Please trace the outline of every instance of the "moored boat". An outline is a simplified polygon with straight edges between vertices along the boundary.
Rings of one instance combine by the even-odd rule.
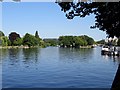
[[[120,56],[120,47],[112,46],[105,46],[105,44],[102,48],[101,53],[101,55],[105,55],[114,56]]]

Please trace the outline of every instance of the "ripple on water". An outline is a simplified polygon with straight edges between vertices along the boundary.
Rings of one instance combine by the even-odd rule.
[[[25,87],[29,88],[36,87],[50,87],[79,88],[87,88],[92,87],[92,88],[96,87],[98,88],[103,87],[108,88],[110,87],[117,68],[118,63],[117,59],[113,61],[113,58],[105,58],[100,55],[100,48],[92,49],[72,49],[64,48],[52,47],[48,47],[50,48],[35,49],[21,50],[17,49],[17,53],[9,50],[7,50],[1,53],[6,56],[3,56],[3,74],[3,87],[14,87],[12,88],[19,87]]]

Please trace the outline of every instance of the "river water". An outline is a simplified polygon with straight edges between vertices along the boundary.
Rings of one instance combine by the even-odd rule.
[[[114,79],[115,73],[116,73],[119,62],[120,61],[118,57],[115,57],[101,56],[101,47],[98,47],[90,49],[82,49],[66,48],[52,47],[48,47],[46,48],[42,48],[22,49],[2,49],[0,50],[2,54],[1,53],[2,61],[2,87],[5,88],[110,88]]]

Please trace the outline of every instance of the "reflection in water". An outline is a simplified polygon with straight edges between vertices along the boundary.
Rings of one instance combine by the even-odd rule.
[[[22,61],[26,63],[31,61],[36,63],[38,60],[38,54],[40,54],[39,49],[40,48],[30,48],[26,49],[23,49],[23,53],[24,57],[23,56],[24,60],[23,58],[24,61]]]
[[[5,65],[17,65],[20,61],[21,53],[21,49],[15,48],[12,48],[8,49],[2,49],[2,62],[3,60],[2,64],[3,62],[2,67],[5,62]],[[7,63],[8,62],[10,63]]]
[[[108,57],[114,61],[112,62],[118,62],[116,63],[120,64],[120,57],[116,56],[110,56],[112,57]]]
[[[13,63],[11,64],[15,63],[14,64],[19,61],[21,49],[15,48],[10,48],[12,49],[8,49],[9,60]]]
[[[28,62],[34,63],[32,62],[37,63],[38,59],[38,54],[40,54],[39,49],[40,48],[34,48],[26,49],[22,48],[24,49],[20,48],[11,48],[9,49],[1,49],[1,52],[0,57],[3,59],[0,59],[4,62],[2,63],[11,62],[8,64],[13,65],[18,65],[19,64],[20,66],[20,62],[25,63],[30,63]]]
[[[59,59],[62,61],[69,62],[73,62],[80,61],[81,63],[81,61],[85,62],[89,60],[88,58],[92,57],[93,53],[92,55],[93,51],[92,47],[91,49],[83,49],[69,48],[59,48]]]
[[[8,57],[8,49],[0,49],[0,57],[2,61],[4,57],[5,59],[7,55]]]
[[[115,57],[116,58],[111,57],[103,58],[100,53],[101,49],[97,47],[96,49],[84,49],[64,48],[52,47],[48,47],[46,48],[42,48],[18,49],[8,49],[2,50],[2,55],[3,60],[2,66],[3,64],[3,71],[2,69],[3,75],[3,87],[8,88],[19,88],[17,87],[24,88],[41,88],[52,87],[50,88],[57,87],[65,88],[69,87],[82,88],[84,87],[89,88],[98,88],[102,87],[105,88],[109,88],[111,85],[114,78],[114,76],[116,72],[118,63],[115,61],[119,60]],[[114,58],[115,60],[114,64],[113,62]],[[105,59],[107,59],[107,63],[106,61]]]
[[[118,62],[120,65],[120,57],[116,56],[113,56],[113,60],[114,62]]]
[[[116,56],[113,56],[103,55],[101,56],[105,59],[104,60],[108,61],[111,60],[116,63],[116,61],[119,65],[120,63],[120,57]]]

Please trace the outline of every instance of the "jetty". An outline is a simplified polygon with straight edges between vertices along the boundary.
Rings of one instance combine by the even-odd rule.
[[[104,45],[102,46],[101,55],[116,56],[120,56],[120,47],[116,46],[110,46]]]

